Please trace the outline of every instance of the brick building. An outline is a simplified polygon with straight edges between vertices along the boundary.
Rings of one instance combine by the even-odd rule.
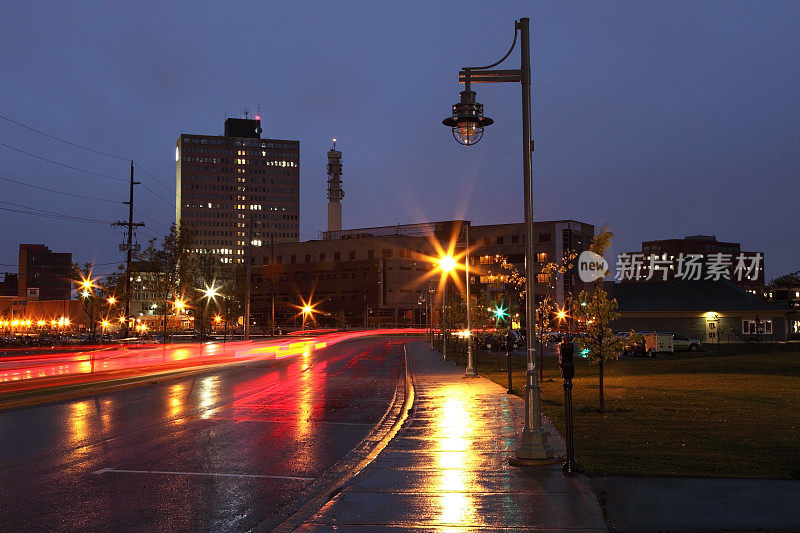
[[[19,251],[17,298],[22,299],[55,300],[70,300],[72,291],[72,258],[71,253],[57,253],[53,252],[43,244],[20,244]]]
[[[276,324],[294,324],[302,303],[311,299],[319,310],[333,316],[343,310],[349,323],[355,325],[399,324],[397,325],[425,324],[425,299],[430,288],[438,288],[440,275],[437,269],[438,249],[449,249],[448,242],[455,242],[455,254],[463,253],[469,231],[471,288],[474,294],[489,299],[499,296],[512,305],[516,304],[516,292],[507,281],[495,275],[497,255],[502,255],[523,275],[525,248],[524,223],[476,226],[465,220],[448,221],[325,232],[321,240],[281,244],[260,248],[254,255],[255,264],[252,293],[253,317],[258,324],[268,325],[271,302],[271,283],[275,276]],[[595,228],[591,225],[570,220],[535,223],[539,267],[564,255],[569,248],[579,252],[588,247]],[[548,294],[561,303],[567,293],[584,288],[575,275],[567,275],[551,280],[538,279],[537,296]],[[435,307],[439,306],[441,293],[435,292]],[[321,322],[333,322],[332,318],[322,316]],[[459,294],[454,287],[451,294]]]
[[[662,282],[679,276],[681,271],[686,271],[690,274],[697,273],[697,278],[691,277],[685,279],[704,280],[712,280],[726,279],[752,294],[762,296],[764,287],[764,252],[742,252],[740,243],[718,241],[714,235],[694,235],[679,239],[670,239],[643,241],[641,251],[624,254],[630,257],[638,257],[641,264],[639,276],[623,276],[620,281],[625,282]],[[689,272],[685,262],[691,256],[698,256],[699,269]],[[717,263],[726,273],[719,277],[708,270],[711,263]],[[651,256],[656,266],[651,267]]]

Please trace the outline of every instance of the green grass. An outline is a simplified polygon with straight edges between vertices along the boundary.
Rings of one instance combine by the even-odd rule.
[[[624,358],[606,363],[604,383],[606,414],[598,413],[598,369],[582,360],[577,362],[573,389],[575,446],[578,462],[590,474],[800,479],[800,352],[735,355],[685,354],[669,358]],[[563,434],[563,382],[553,357],[545,357],[544,380],[541,386],[542,408]],[[480,352],[478,372],[506,387],[507,373],[499,369],[496,355]],[[518,356],[512,365],[514,389],[519,395],[524,386],[524,361]]]

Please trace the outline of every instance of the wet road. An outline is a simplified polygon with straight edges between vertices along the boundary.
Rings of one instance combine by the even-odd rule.
[[[402,372],[402,340],[386,338],[355,339],[289,357],[255,361],[225,369],[91,397],[0,412],[0,529],[8,531],[76,530],[245,530],[265,521],[362,440],[385,413]]]

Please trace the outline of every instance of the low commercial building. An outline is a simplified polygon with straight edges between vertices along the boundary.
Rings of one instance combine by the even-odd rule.
[[[785,341],[789,338],[788,310],[782,306],[767,302],[727,280],[713,281],[692,281],[673,279],[665,282],[622,283],[613,285],[609,295],[617,299],[621,316],[612,326],[616,331],[639,330],[673,331],[680,332],[707,343],[757,341]]]
[[[255,249],[251,299],[253,320],[262,327],[269,324],[274,280],[277,325],[299,325],[302,319],[300,309],[307,301],[316,304],[318,322],[331,325],[342,312],[350,325],[418,325],[426,323],[427,298],[432,295],[435,321],[441,302],[439,256],[452,248],[454,254],[464,254],[469,233],[470,255],[470,288],[473,294],[489,300],[496,299],[518,306],[518,292],[506,272],[501,270],[499,262],[502,258],[524,276],[525,246],[524,224],[472,225],[467,219],[428,223],[342,230],[325,232],[321,240],[280,244]],[[537,268],[575,252],[575,256],[588,247],[594,232],[594,226],[574,221],[550,221],[535,223]],[[537,280],[537,299],[549,295],[561,303],[568,293],[584,288],[574,272],[563,276]],[[451,279],[452,295],[459,294],[459,289]],[[463,281],[458,284],[463,289]]]

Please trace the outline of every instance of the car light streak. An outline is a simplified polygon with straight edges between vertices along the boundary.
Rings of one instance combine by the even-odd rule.
[[[256,341],[236,341],[224,343],[196,344],[187,343],[163,345],[143,344],[126,346],[112,345],[94,346],[83,351],[54,353],[0,358],[0,393],[51,388],[116,379],[156,375],[160,373],[186,370],[201,369],[206,366],[254,360],[277,359],[305,355],[341,342],[366,336],[402,334],[424,334],[426,329],[395,329],[387,328],[361,331],[332,332],[315,335],[296,336]]]

